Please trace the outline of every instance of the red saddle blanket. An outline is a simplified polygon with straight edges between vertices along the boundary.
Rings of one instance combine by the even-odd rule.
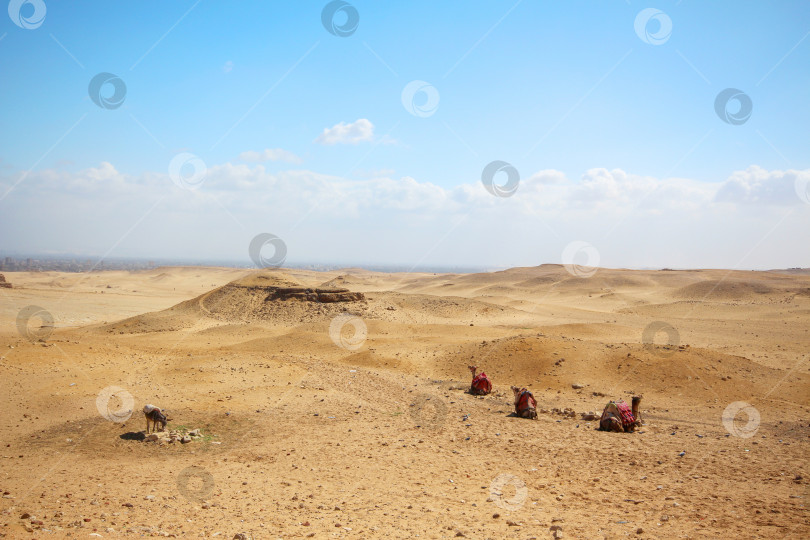
[[[485,373],[482,372],[475,376],[471,384],[473,388],[480,392],[486,393],[490,392],[492,388],[492,384]]]
[[[519,394],[516,408],[518,412],[523,411],[530,408],[536,408],[537,403],[531,392],[527,390],[525,390]]]
[[[622,400],[618,400],[620,401],[615,402],[616,407],[618,410],[623,426],[627,427],[631,425],[635,422],[635,418],[632,412],[631,408],[627,403]]]

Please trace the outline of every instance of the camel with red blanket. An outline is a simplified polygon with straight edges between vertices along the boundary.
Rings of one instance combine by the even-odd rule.
[[[492,384],[490,380],[484,372],[476,375],[477,367],[475,366],[468,366],[472,374],[472,380],[470,389],[470,393],[474,395],[486,395],[490,393],[492,389]]]
[[[528,389],[511,386],[514,396],[515,414],[522,418],[536,419],[537,417],[536,407],[537,403],[533,395]]]
[[[627,403],[622,400],[609,402],[604,409],[600,421],[598,429],[602,431],[617,432],[633,432],[636,428],[641,426],[641,421],[639,407],[642,396],[634,396],[632,399],[632,409]]]

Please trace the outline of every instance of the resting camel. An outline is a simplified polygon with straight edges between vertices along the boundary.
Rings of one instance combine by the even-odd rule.
[[[617,432],[633,432],[636,428],[641,426],[641,421],[639,407],[642,396],[634,396],[632,399],[632,409],[622,400],[615,402],[611,401],[605,407],[602,414],[598,429],[602,431]]]
[[[514,402],[516,415],[522,418],[537,419],[536,405],[536,401],[531,392],[525,388],[519,388],[513,385],[511,388],[514,394]]]
[[[490,393],[492,389],[492,384],[490,380],[484,372],[476,375],[477,367],[475,366],[468,366],[472,374],[472,380],[470,389],[470,393],[474,395],[486,395]]]
[[[153,405],[148,404],[144,406],[143,412],[146,418],[147,428],[146,426],[146,433],[149,434],[150,426],[151,422],[153,431],[157,431],[157,424],[161,423],[161,431],[165,431],[168,419],[163,413],[160,408],[158,408]]]

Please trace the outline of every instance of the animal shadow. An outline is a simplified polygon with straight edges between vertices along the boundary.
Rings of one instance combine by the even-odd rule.
[[[120,435],[120,439],[125,440],[143,441],[145,438],[145,434],[142,432],[128,432]]]

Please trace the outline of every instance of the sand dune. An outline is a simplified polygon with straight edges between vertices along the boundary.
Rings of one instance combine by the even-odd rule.
[[[3,289],[0,373],[7,389],[0,397],[0,428],[3,433],[5,534],[26,538],[25,526],[66,534],[214,536],[229,538],[240,531],[261,537],[394,537],[551,538],[555,526],[571,538],[807,537],[810,360],[810,274],[794,271],[751,272],[720,270],[668,271],[599,270],[590,278],[574,277],[558,264],[481,274],[390,274],[353,269],[329,272],[168,267],[142,272],[6,273],[15,288]],[[643,433],[622,435],[597,432],[593,423],[552,413],[552,408],[599,412],[606,400],[643,393]],[[144,422],[137,412],[147,402],[169,409],[171,427],[202,427],[204,441],[161,445],[137,441]],[[55,330],[42,341],[30,341],[15,331],[18,312],[32,303],[54,314]],[[509,417],[511,384],[531,387],[542,411],[537,422]],[[465,393],[471,362],[485,370],[494,381],[494,395],[478,398]],[[103,415],[123,404],[119,394],[99,410],[98,400],[110,386],[130,395],[136,414],[121,422]],[[742,403],[758,415],[753,436],[746,413],[724,425],[723,412]],[[210,475],[211,485],[184,486],[182,472],[193,466]],[[504,474],[526,488],[499,493],[493,486]],[[159,507],[172,509],[157,523],[150,518]],[[19,519],[27,512],[43,524]]]

